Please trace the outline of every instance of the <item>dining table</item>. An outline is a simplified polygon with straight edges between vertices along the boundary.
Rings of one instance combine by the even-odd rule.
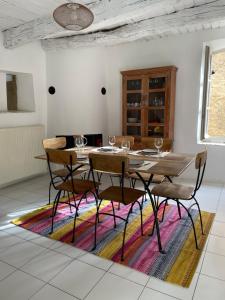
[[[133,151],[124,151],[121,149],[116,148],[112,148],[112,151],[104,151],[105,147],[98,148],[96,147],[86,147],[82,148],[75,148],[65,149],[65,151],[75,151],[77,154],[77,162],[82,166],[89,164],[88,157],[89,153],[93,152],[100,153],[103,155],[123,155],[128,157],[130,162],[131,162],[128,167],[128,172],[137,174],[143,184],[145,190],[148,195],[151,202],[152,207],[154,216],[154,225],[156,229],[157,238],[159,251],[162,253],[165,253],[162,247],[159,224],[157,213],[157,205],[151,193],[150,186],[154,175],[164,175],[171,183],[173,177],[179,177],[191,164],[195,159],[195,155],[191,154],[168,152],[157,153],[144,151],[143,150]],[[45,154],[35,156],[36,159],[47,160],[47,158]],[[147,183],[142,176],[143,172],[145,174],[149,174],[149,179]]]

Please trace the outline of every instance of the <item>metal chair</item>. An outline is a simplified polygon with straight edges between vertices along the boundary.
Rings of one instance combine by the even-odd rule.
[[[51,233],[53,232],[54,220],[54,216],[56,215],[57,209],[59,202],[67,203],[71,206],[75,207],[73,234],[72,243],[75,239],[75,232],[76,220],[78,213],[79,206],[82,200],[86,197],[87,193],[92,193],[96,200],[96,190],[99,185],[97,182],[93,183],[92,181],[79,179],[74,178],[74,171],[78,171],[81,166],[77,164],[77,156],[75,151],[67,151],[51,149],[46,149],[46,153],[47,157],[49,171],[51,179],[52,186],[54,187],[57,192],[53,205],[52,212],[52,222]],[[60,183],[53,174],[52,164],[64,165],[68,173],[66,177],[62,178]],[[71,193],[74,201],[74,205],[70,203],[70,199],[67,201],[60,201],[61,191],[66,191],[68,194]],[[80,197],[74,197],[80,194]]]
[[[172,182],[171,178],[166,177],[162,175],[155,175],[153,176],[151,181],[149,180],[151,176],[151,174],[141,173],[140,174],[147,184],[149,187],[150,183],[153,183],[158,184],[163,182],[166,179]],[[135,146],[136,151],[137,150],[141,150],[145,148],[155,149],[154,142],[154,138],[150,137],[142,137],[141,140],[141,142]],[[165,151],[171,151],[172,149],[173,142],[172,139],[165,138],[164,140],[163,138],[163,143],[162,150]],[[136,173],[130,173],[129,176],[132,186],[135,187],[136,181],[141,179],[139,177]]]
[[[130,215],[132,211],[133,206],[137,203],[140,209],[141,225],[141,233],[143,236],[143,230],[142,209],[143,199],[145,192],[140,190],[124,187],[124,182],[125,174],[127,170],[128,166],[128,159],[126,156],[118,155],[118,156],[106,154],[98,154],[90,153],[89,156],[91,173],[92,175],[94,184],[96,184],[95,175],[94,171],[107,173],[110,174],[117,174],[121,179],[121,183],[118,187],[113,185],[99,193],[97,190],[97,196],[100,201],[97,206],[96,216],[95,221],[95,226],[94,249],[96,248],[97,242],[97,227],[99,220],[99,215],[103,214],[112,216],[114,219],[114,229],[117,225],[116,222],[116,218],[122,219],[125,223],[123,234],[121,258],[122,262],[124,259],[124,249],[126,230]],[[121,217],[115,213],[114,203],[126,205],[131,205],[126,218]],[[108,213],[100,212],[100,207],[103,200],[107,200],[111,202],[112,208],[112,213]],[[142,202],[140,203],[138,198],[142,198]]]
[[[195,197],[198,190],[200,189],[202,182],[205,170],[207,157],[207,150],[201,152],[196,155],[195,164],[195,168],[198,170],[196,182],[195,186],[187,186],[180,184],[178,184],[167,182],[162,183],[155,186],[154,187],[151,192],[155,196],[164,197],[165,199],[158,205],[157,212],[163,204],[165,204],[163,209],[162,220],[163,222],[164,217],[166,204],[168,203],[168,200],[174,200],[177,204],[179,216],[181,219],[181,214],[180,205],[184,208],[188,215],[191,221],[194,233],[196,249],[199,249],[198,244],[194,222],[190,212],[191,208],[196,205],[198,209],[200,220],[202,234],[204,234],[203,228],[202,217],[200,207]],[[194,200],[194,203],[187,208],[180,200],[184,200],[189,201]],[[154,232],[154,225],[152,233]]]
[[[55,138],[45,139],[42,141],[43,147],[45,149],[65,149],[66,145],[66,137],[59,137]],[[59,179],[59,180],[66,177],[69,174],[67,168],[65,168],[61,169],[53,170],[52,173],[54,176],[54,177]],[[82,167],[75,171],[73,172],[74,176],[78,175],[83,176],[89,171],[89,167],[85,166],[82,166]],[[52,184],[50,179],[49,188],[49,200],[48,204],[50,204],[51,200],[51,188]]]

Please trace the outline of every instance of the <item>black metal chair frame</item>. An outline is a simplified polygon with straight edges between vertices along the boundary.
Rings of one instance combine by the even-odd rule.
[[[61,178],[62,182],[65,182],[69,179],[71,179],[73,191],[72,194],[74,202],[74,204],[71,204],[69,195],[69,191],[68,194],[68,202],[67,201],[61,202],[59,201],[61,196],[62,190],[59,190],[56,195],[55,199],[53,203],[52,212],[52,222],[50,234],[53,233],[54,222],[54,218],[56,214],[59,202],[61,203],[67,203],[69,204],[71,213],[71,206],[75,208],[74,221],[73,231],[72,242],[76,241],[75,240],[75,234],[76,220],[79,215],[78,212],[81,201],[85,198],[87,198],[87,192],[83,193],[80,198],[78,202],[78,204],[76,204],[74,183],[73,172],[77,170],[83,166],[82,164],[78,165],[77,167],[73,168],[73,162],[71,154],[70,157],[70,161],[69,165],[65,165],[68,171],[69,172],[67,176],[63,178]],[[57,190],[57,186],[55,185],[60,182],[59,181],[55,181],[56,177],[52,175],[51,163],[49,158],[49,154],[47,152],[47,159],[48,165],[51,181],[52,186]],[[91,190],[87,191],[93,194],[96,201],[96,207],[97,205],[97,200],[95,192]],[[93,186],[97,186],[96,184]]]
[[[196,247],[196,249],[199,249],[197,238],[196,231],[193,219],[190,212],[191,208],[196,205],[198,209],[200,220],[202,235],[204,235],[203,225],[202,218],[201,210],[198,202],[195,196],[197,192],[200,188],[202,183],[205,171],[206,164],[206,160],[202,167],[201,165],[201,158],[199,161],[199,165],[196,182],[195,187],[193,193],[189,199],[185,199],[184,201],[187,201],[194,200],[194,203],[187,208],[180,200],[181,199],[169,198],[165,198],[162,202],[161,200],[160,204],[156,203],[157,211],[157,215],[161,206],[164,204],[164,206],[162,216],[160,222],[163,222],[165,213],[165,209],[168,204],[168,200],[172,200],[176,202],[177,204],[178,212],[180,220],[181,218],[181,214],[180,205],[184,208],[187,213],[189,218],[190,218],[192,224],[194,235]],[[154,223],[151,235],[153,235],[155,226],[155,221]]]
[[[51,194],[52,180],[50,180],[48,192],[49,199],[48,203],[50,206],[51,202]],[[54,179],[59,179],[58,183],[62,181],[60,180],[63,180],[65,177],[57,175],[55,175],[54,177],[53,175]],[[78,166],[80,167],[78,168],[73,169],[73,172],[77,171],[79,168],[83,166],[82,164]],[[82,179],[85,179],[86,175],[85,173],[83,177],[81,173],[80,175]],[[57,183],[56,181],[55,184]],[[60,150],[59,148],[58,150]]]
[[[99,222],[99,215],[108,215],[113,217],[114,219],[114,227],[115,229],[117,225],[116,222],[116,218],[123,220],[125,223],[123,234],[122,248],[121,253],[121,261],[124,261],[124,250],[125,240],[127,225],[129,222],[129,217],[132,212],[133,207],[135,203],[138,203],[140,209],[141,227],[141,233],[142,237],[144,235],[143,228],[143,217],[142,213],[143,203],[143,198],[141,204],[137,199],[135,202],[131,203],[131,205],[126,218],[124,218],[115,214],[114,201],[110,201],[112,206],[112,209],[113,213],[109,213],[99,212],[101,204],[104,199],[100,199],[99,194],[97,188],[96,191],[97,199],[99,199],[99,203],[97,200],[97,208],[95,222],[95,223],[94,246],[92,250],[94,251],[96,249],[97,245],[97,226]],[[125,164],[126,163],[122,162],[122,174],[118,174],[121,178],[121,186],[120,184],[122,195],[122,204],[127,205],[124,200],[124,188],[125,168]],[[94,170],[92,160],[90,157],[90,168],[93,180],[96,189],[96,183],[94,171],[101,171],[99,170]]]

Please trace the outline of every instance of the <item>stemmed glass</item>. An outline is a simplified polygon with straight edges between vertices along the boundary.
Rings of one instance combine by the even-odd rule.
[[[109,136],[108,139],[108,141],[111,147],[112,146],[113,148],[114,144],[115,146],[116,140],[115,136]],[[113,150],[113,149],[112,148],[112,150]]]
[[[126,140],[122,140],[121,144],[121,148],[127,153],[130,149],[130,141]]]
[[[75,142],[77,149],[78,147],[78,151],[82,149],[83,147],[87,145],[87,139],[83,136],[78,136],[75,138]]]
[[[160,149],[162,148],[163,144],[163,138],[155,138],[154,141],[154,145],[157,150],[158,154],[160,154]]]

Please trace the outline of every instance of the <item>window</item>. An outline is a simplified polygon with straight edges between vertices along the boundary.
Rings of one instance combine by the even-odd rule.
[[[203,64],[202,81],[200,97],[200,116],[199,121],[200,124],[199,129],[200,133],[199,138],[200,142],[205,143],[225,144],[225,41],[220,40],[212,42],[205,46],[203,58]],[[221,47],[224,45],[224,48]]]

